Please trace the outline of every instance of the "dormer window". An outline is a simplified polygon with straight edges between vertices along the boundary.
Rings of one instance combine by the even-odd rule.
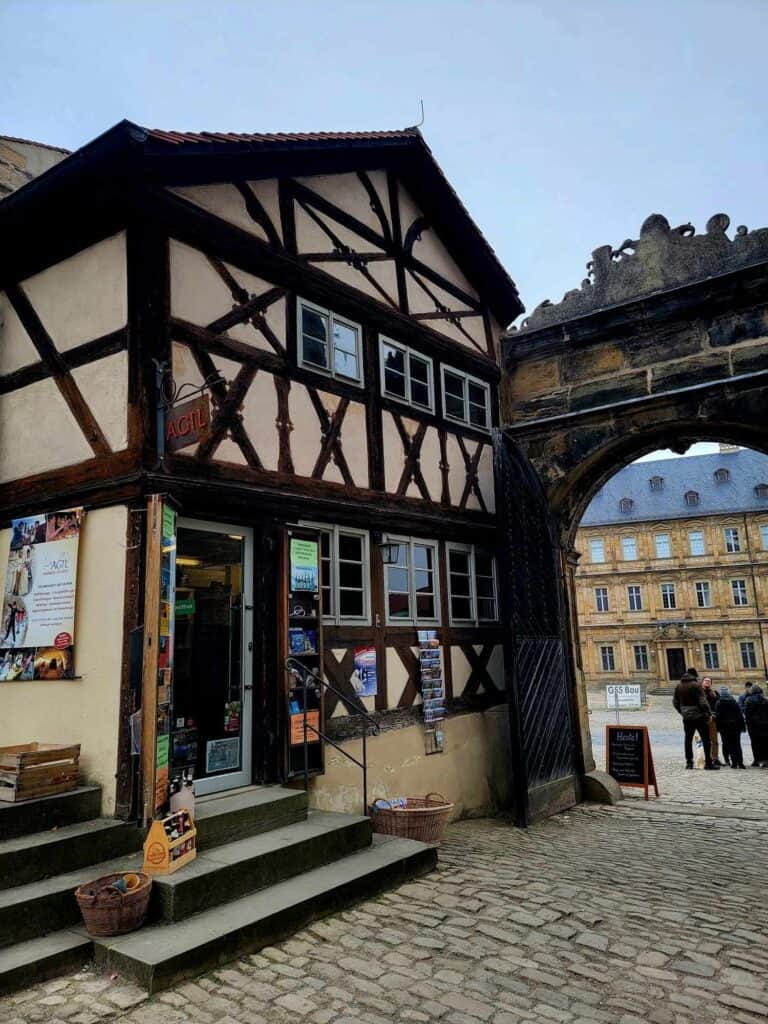
[[[650,478],[649,483],[651,491],[659,491],[663,489],[664,485],[664,478],[657,475]]]
[[[756,497],[760,499],[764,499],[768,498],[768,484],[764,483],[758,483],[754,488],[754,493]]]
[[[685,504],[688,506],[698,506],[700,498],[698,492],[690,490],[685,493],[684,498]]]
[[[726,468],[721,467],[714,471],[714,475],[716,482],[727,482],[730,478],[730,471]]]
[[[619,505],[620,512],[627,514],[632,512],[634,505],[633,499],[625,497],[620,500]]]

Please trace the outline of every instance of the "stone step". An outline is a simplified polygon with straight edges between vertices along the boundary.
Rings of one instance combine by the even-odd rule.
[[[95,819],[47,831],[0,841],[0,891],[72,871],[83,866],[95,864],[139,850],[145,834],[132,824],[109,819]]]
[[[78,967],[92,958],[93,952],[92,940],[85,934],[64,930],[18,944],[6,950],[0,950],[0,994],[46,980]]]
[[[107,939],[93,939],[96,964],[132,978],[151,992],[162,990],[180,980],[285,938],[314,919],[346,907],[387,887],[431,870],[438,859],[436,850],[422,843],[386,836],[375,835],[371,846],[327,865],[171,925],[154,924],[128,935]],[[85,929],[75,929],[81,935]]]
[[[308,795],[302,790],[294,790],[275,785],[265,786],[253,786],[229,793],[211,795],[197,799],[195,813],[198,851],[203,851],[306,819],[308,811]]]
[[[53,828],[98,818],[101,812],[101,788],[97,786],[81,786],[66,793],[24,801],[11,803],[0,803],[0,841],[47,830]]]

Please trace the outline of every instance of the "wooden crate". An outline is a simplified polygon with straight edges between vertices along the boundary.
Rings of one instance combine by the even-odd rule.
[[[186,809],[181,809],[162,819],[153,821],[144,844],[144,859],[143,872],[149,875],[169,875],[196,858],[196,838],[197,832],[192,814]],[[166,824],[179,824],[185,817],[189,826],[175,839],[170,839],[166,832]]]
[[[66,792],[75,788],[78,783],[80,744],[71,745],[30,743],[13,746],[0,747],[0,802],[17,802]]]

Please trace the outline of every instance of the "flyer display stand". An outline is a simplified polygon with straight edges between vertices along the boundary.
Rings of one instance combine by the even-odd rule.
[[[442,650],[435,630],[419,630],[417,635],[419,646],[419,659],[425,732],[425,754],[442,753],[445,748],[444,730],[445,704],[442,670]]]

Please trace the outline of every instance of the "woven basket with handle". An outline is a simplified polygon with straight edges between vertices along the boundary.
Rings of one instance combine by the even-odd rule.
[[[136,871],[141,881],[136,888],[124,893],[114,887],[114,883],[125,876],[123,872],[104,876],[80,886],[75,892],[75,897],[80,908],[88,932],[94,936],[112,936],[124,934],[141,927],[146,917],[152,883],[151,876]]]
[[[406,797],[406,807],[392,807],[387,800],[387,807],[380,806],[384,801],[380,799],[369,809],[375,832],[436,844],[440,842],[454,804],[446,800],[441,794],[430,793],[423,797]]]

